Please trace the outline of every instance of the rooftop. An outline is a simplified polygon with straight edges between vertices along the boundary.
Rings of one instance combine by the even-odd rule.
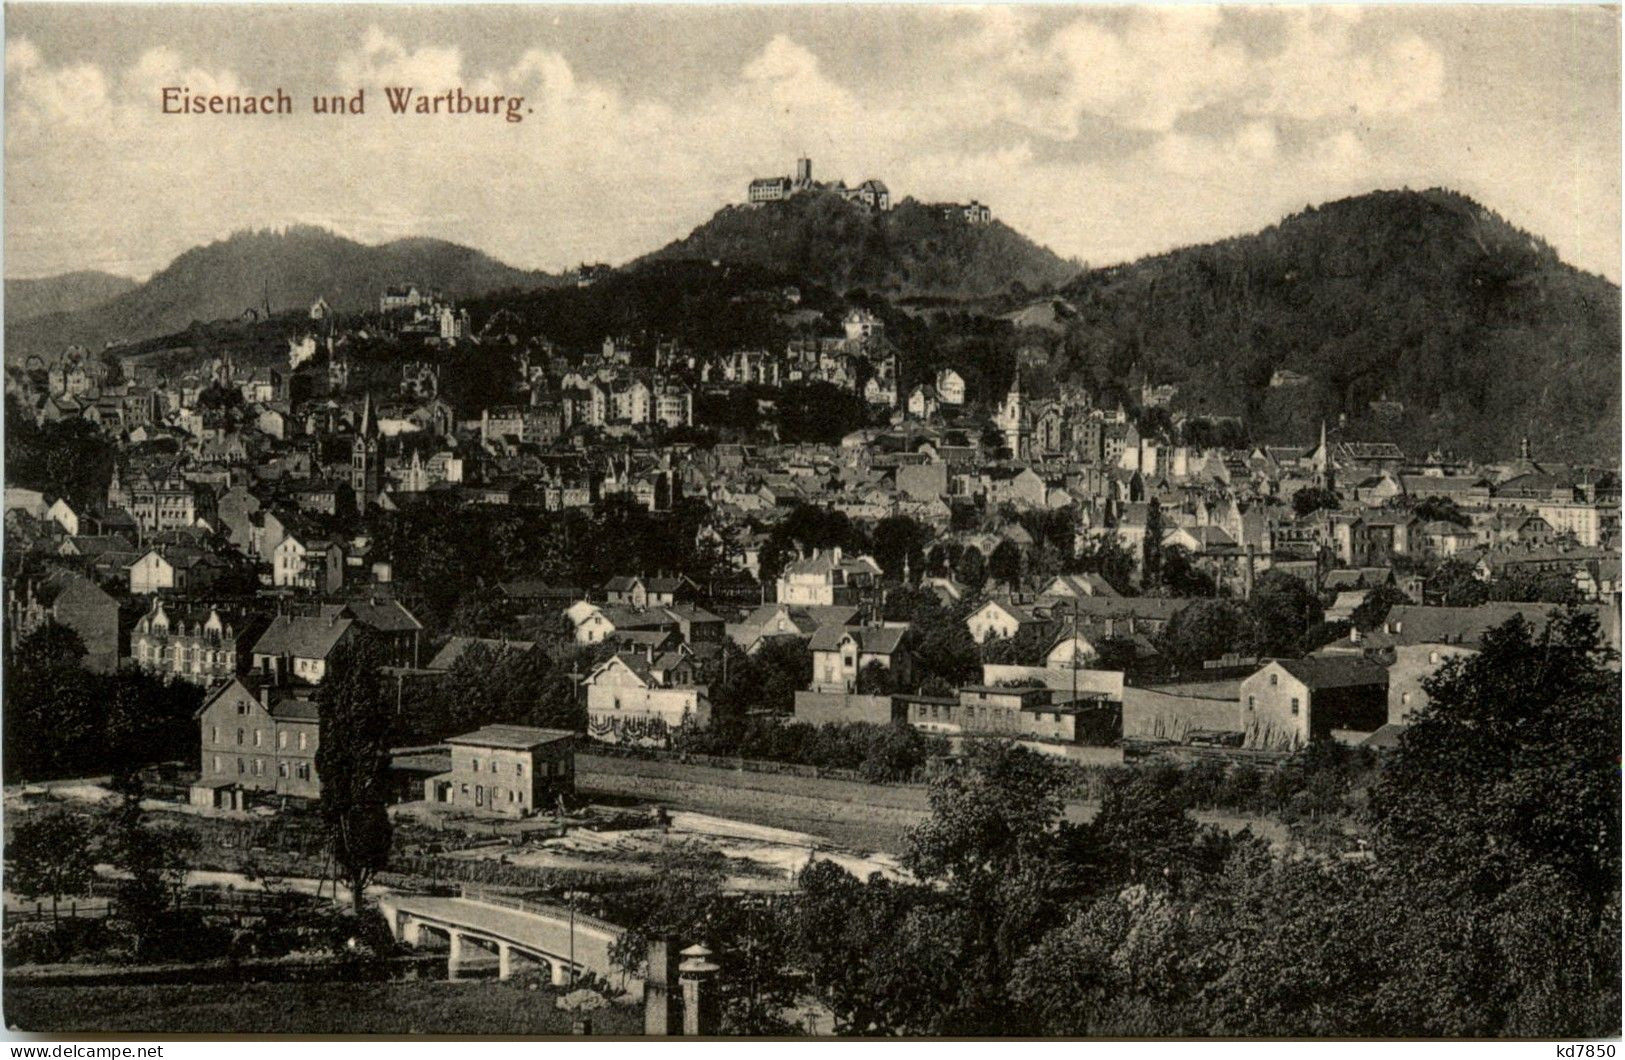
[[[475,731],[448,739],[446,743],[456,745],[525,750],[573,738],[576,734],[570,731],[511,725],[487,725]]]

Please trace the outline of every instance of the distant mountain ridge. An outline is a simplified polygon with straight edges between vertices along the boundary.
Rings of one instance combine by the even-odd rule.
[[[300,226],[280,231],[246,231],[185,252],[148,281],[97,305],[24,319],[7,312],[5,330],[8,361],[77,344],[98,348],[110,340],[133,341],[183,331],[194,322],[236,317],[269,301],[273,311],[307,307],[320,297],[340,312],[375,308],[381,287],[410,282],[462,298],[508,288],[527,288],[558,282],[549,274],[513,268],[471,248],[435,239],[411,238],[371,247],[316,227]]]
[[[8,320],[21,321],[53,313],[72,312],[104,303],[139,286],[139,282],[131,278],[93,270],[84,270],[35,279],[7,279],[4,283],[5,315]]]
[[[1546,458],[1617,462],[1620,442],[1620,287],[1562,262],[1551,247],[1462,194],[1439,190],[1373,192],[1306,209],[1256,233],[1084,273],[1061,292],[1079,315],[1069,323],[1065,374],[1106,385],[1172,384],[1179,388],[1174,407],[1190,413],[1240,416],[1257,440],[1300,444],[1313,438],[1322,419],[1349,438],[1390,438],[1421,454],[1436,446],[1480,458],[1510,455],[1525,434]]]
[[[829,192],[807,192],[779,202],[724,208],[689,234],[639,261],[714,260],[792,274],[838,291],[859,287],[878,294],[980,297],[1007,293],[1015,283],[1029,289],[1046,289],[1076,276],[1081,269],[997,220],[976,224],[956,215],[945,217],[934,208],[907,198],[888,211],[872,212]]]

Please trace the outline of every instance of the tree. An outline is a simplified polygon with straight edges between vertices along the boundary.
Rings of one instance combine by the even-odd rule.
[[[1489,597],[1489,586],[1478,577],[1473,565],[1461,559],[1449,558],[1440,563],[1426,582],[1427,603],[1436,602],[1438,606],[1469,607],[1485,603]]]
[[[1002,583],[1013,591],[1019,588],[1022,571],[1023,559],[1020,547],[1010,540],[1003,540],[995,548],[988,562],[988,576],[991,580]]]
[[[1210,597],[1216,594],[1217,588],[1213,578],[1193,563],[1189,551],[1182,546],[1172,545],[1163,548],[1162,561],[1161,589],[1172,597]]]
[[[1218,658],[1248,642],[1253,635],[1250,617],[1237,605],[1221,600],[1203,600],[1186,606],[1175,613],[1159,638],[1159,651],[1183,668],[1198,668],[1206,661]]]
[[[1471,520],[1460,508],[1456,501],[1445,497],[1427,496],[1416,502],[1411,511],[1424,523],[1439,521],[1449,522],[1462,527],[1471,526]]]
[[[894,676],[890,668],[877,660],[871,660],[860,669],[856,681],[856,692],[860,695],[874,695],[878,696],[889,695],[896,691]]]
[[[1395,586],[1385,584],[1372,589],[1350,615],[1350,624],[1363,632],[1370,632],[1382,628],[1391,607],[1411,603],[1409,597]]]
[[[974,547],[966,547],[955,562],[954,572],[956,579],[973,592],[979,592],[989,579],[987,563],[981,551]]]
[[[1143,541],[1140,584],[1144,590],[1149,591],[1161,587],[1163,574],[1164,523],[1159,500],[1155,496],[1147,503],[1145,530]]]
[[[92,830],[84,819],[61,810],[54,810],[23,819],[15,828],[4,848],[7,886],[26,900],[48,895],[52,903],[53,921],[56,917],[61,896],[84,893],[95,874],[95,860],[91,844]]]
[[[1300,579],[1280,571],[1268,571],[1258,580],[1247,602],[1247,610],[1252,622],[1255,637],[1249,654],[1266,655],[1292,655],[1305,632],[1323,619],[1324,610],[1318,599]]]
[[[982,646],[982,660],[987,663],[1026,666],[1043,666],[1046,653],[1053,643],[1056,636],[1054,629],[1046,623],[1031,623],[1023,625],[1012,637],[991,637]]]
[[[1292,504],[1295,513],[1300,519],[1320,510],[1334,510],[1340,505],[1341,501],[1337,493],[1329,489],[1313,486],[1306,486],[1293,493]]]
[[[920,877],[983,890],[1017,857],[1041,852],[1061,811],[1062,776],[1045,757],[1004,741],[969,740],[962,764],[931,782],[928,798],[933,815],[909,834],[905,864]]]
[[[315,692],[320,730],[316,767],[321,783],[320,811],[334,862],[351,891],[355,913],[362,912],[364,890],[377,872],[386,866],[391,845],[391,827],[386,808],[390,800],[390,710],[378,670],[380,654],[371,642],[361,639],[341,646],[330,661],[328,673]]]
[[[924,574],[927,565],[923,548],[930,542],[930,532],[914,520],[905,516],[889,516],[876,523],[872,533],[874,559],[888,578],[903,583],[906,568],[909,582],[916,581]]]
[[[1092,539],[1084,551],[1078,554],[1072,566],[1076,571],[1100,574],[1120,595],[1133,595],[1135,590],[1134,583],[1135,561],[1132,555],[1115,534],[1107,534]]]

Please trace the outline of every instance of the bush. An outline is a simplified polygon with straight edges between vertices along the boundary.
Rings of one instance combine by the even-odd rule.
[[[18,923],[5,933],[3,945],[4,962],[8,965],[45,964],[66,962],[85,956],[104,957],[113,937],[106,919],[68,918],[56,923],[44,920],[29,920]]]

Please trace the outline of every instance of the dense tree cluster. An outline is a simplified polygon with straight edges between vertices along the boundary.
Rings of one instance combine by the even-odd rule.
[[[1324,610],[1318,599],[1299,578],[1273,570],[1260,577],[1250,597],[1243,602],[1218,599],[1197,601],[1176,612],[1158,639],[1159,651],[1171,665],[1182,668],[1199,668],[1203,662],[1232,652],[1245,656],[1295,656],[1318,647],[1339,635],[1339,629],[1322,624]]]
[[[1293,1036],[1450,1036],[1609,1037],[1620,1029],[1618,686],[1594,620],[1571,612],[1539,632],[1516,620],[1487,636],[1481,655],[1450,663],[1427,684],[1431,703],[1384,761],[1317,744],[1274,773],[1207,765],[1118,771],[1103,778],[1098,813],[1084,825],[1062,813],[1069,776],[1050,759],[1004,743],[972,741],[962,761],[931,781],[931,817],[913,833],[905,861],[918,882],[860,881],[830,862],[814,862],[801,875],[801,893],[768,916],[760,907],[728,902],[714,885],[686,885],[662,899],[652,888],[622,913],[638,928],[708,925],[707,942],[740,962],[745,976],[780,999],[808,989],[835,1013],[837,1033],[878,1035]],[[1287,857],[1246,832],[1228,833],[1193,820],[1191,809],[1237,805],[1298,816],[1370,821],[1368,852],[1344,846]],[[725,1004],[725,1024],[736,1031],[767,1026],[742,991]]]
[[[932,758],[947,754],[946,741],[924,735],[906,724],[877,724],[861,722],[814,725],[803,722],[782,723],[776,719],[751,718],[706,730],[685,731],[676,738],[675,749],[689,753],[722,755],[861,772],[865,779],[876,783],[916,779]]]
[[[88,420],[74,418],[37,425],[31,414],[14,395],[7,393],[5,415],[6,474],[8,483],[66,497],[77,504],[104,501],[114,465],[115,448],[111,440]]]
[[[7,782],[104,773],[124,762],[196,761],[199,737],[194,715],[204,696],[199,686],[128,669],[109,674],[94,673],[82,666],[86,648],[76,632],[50,621],[18,641],[6,654],[4,686],[4,769]]]

